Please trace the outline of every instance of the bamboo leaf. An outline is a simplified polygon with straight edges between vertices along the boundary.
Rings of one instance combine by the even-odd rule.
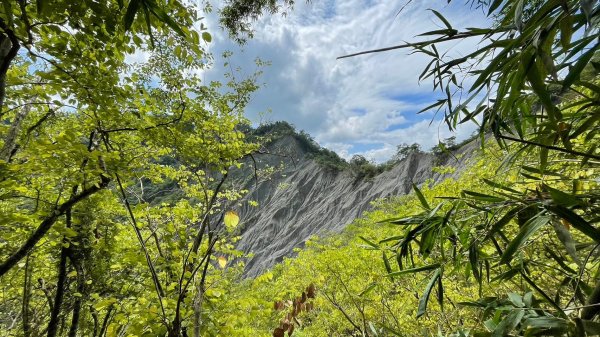
[[[508,336],[511,331],[520,323],[525,314],[525,310],[513,310],[497,325],[492,334],[492,337],[499,337]]]
[[[509,263],[512,259],[514,255],[522,246],[531,235],[532,235],[544,225],[550,221],[550,217],[545,215],[537,215],[526,222],[523,226],[520,231],[513,240],[509,243],[501,257],[500,263]]]
[[[573,32],[573,27],[572,18],[570,14],[566,12],[564,17],[559,21],[560,35],[561,43],[562,47],[565,51],[569,50],[571,39]]]
[[[557,328],[560,329],[567,329],[569,325],[567,320],[563,319],[554,317],[532,317],[534,318],[529,318],[524,321],[524,325],[531,327],[547,329]]]
[[[125,31],[126,31],[130,30],[136,15],[142,2],[142,0],[131,0],[127,8],[124,18],[124,25]]]
[[[387,274],[386,276],[390,277],[397,276],[414,273],[436,269],[440,267],[440,263],[435,263],[435,264],[418,267],[399,271]]]
[[[593,56],[600,45],[598,42],[595,46],[589,49],[579,57],[577,61],[573,67],[569,71],[569,72],[563,81],[563,86],[562,84],[563,91],[569,88],[575,81],[579,79],[581,73],[585,67],[590,61]]]
[[[435,10],[431,9],[428,9],[431,11],[445,24],[448,29],[449,30],[453,30],[452,26],[450,24],[446,18],[441,14]]]
[[[600,230],[594,227],[588,222],[580,216],[571,210],[563,206],[559,205],[550,205],[545,207],[550,211],[569,222],[572,226],[580,231],[595,241],[600,243]]]
[[[380,249],[379,245],[376,244],[362,236],[359,236],[359,239],[366,243],[371,247],[376,250],[378,250]]]
[[[585,204],[581,199],[572,194],[564,192],[546,185],[543,186],[549,193],[551,197],[555,203],[566,207],[581,206]]]
[[[557,221],[551,221],[556,234],[559,239],[564,246],[569,256],[581,267],[581,262],[578,256],[576,247],[576,243],[569,231],[565,226]]]
[[[416,317],[418,318],[425,314],[427,307],[429,298],[433,287],[441,276],[441,270],[439,267],[434,273],[431,278],[424,291],[424,292],[419,301],[417,314]]]
[[[470,191],[464,190],[466,191],[461,192],[471,197],[476,200],[487,202],[500,202],[504,201],[504,199],[499,197],[481,193],[477,192]]]
[[[431,209],[424,196],[418,187],[413,182],[412,186],[414,191],[422,205],[425,209],[429,210]]]
[[[491,4],[488,11],[488,16],[489,16],[501,5],[504,0],[494,0]]]
[[[159,20],[167,25],[172,29],[178,34],[183,37],[186,37],[186,35],[182,29],[163,9],[153,0],[144,0],[148,8]]]

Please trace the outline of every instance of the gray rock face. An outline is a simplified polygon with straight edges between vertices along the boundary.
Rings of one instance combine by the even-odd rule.
[[[246,276],[254,277],[281,261],[284,257],[292,255],[294,248],[303,246],[304,242],[315,234],[321,235],[339,232],[371,206],[370,202],[378,198],[406,194],[411,192],[413,182],[419,185],[431,178],[435,181],[452,175],[442,176],[433,172],[431,167],[441,164],[435,162],[435,158],[432,154],[414,153],[397,163],[392,169],[369,179],[357,179],[350,170],[336,171],[325,168],[317,163],[307,154],[303,152],[297,140],[292,136],[286,136],[268,147],[270,153],[287,153],[287,157],[267,154],[255,157],[256,167],[259,173],[267,167],[279,168],[267,178],[247,180],[254,175],[252,161],[248,162],[240,172],[236,173],[237,183],[249,190],[241,204],[240,212],[242,228],[241,239],[236,247],[243,252],[255,254],[246,264]],[[458,168],[454,175],[458,175],[467,160],[476,149],[475,144],[469,144],[458,152],[465,154],[457,161],[452,159],[450,164]],[[257,201],[259,205],[255,207],[249,205],[248,200]],[[240,177],[246,177],[245,181]]]

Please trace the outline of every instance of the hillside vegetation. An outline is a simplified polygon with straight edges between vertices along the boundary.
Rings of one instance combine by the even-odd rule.
[[[500,165],[509,153],[490,145],[484,154],[471,160],[469,167],[458,180],[450,178],[435,186],[423,185],[417,193],[376,202],[374,211],[357,220],[340,235],[312,239],[298,254],[253,280],[227,283],[227,289],[214,302],[219,318],[212,328],[212,335],[271,336],[294,305],[290,301],[281,309],[274,307],[277,301],[295,300],[308,284],[315,284],[317,291],[313,310],[299,314],[294,336],[437,336],[440,332],[446,335],[507,335],[521,332],[530,335],[563,334],[577,327],[566,319],[578,313],[592,293],[597,279],[598,260],[594,251],[597,245],[564,218],[554,219],[545,213],[545,207],[571,208],[558,189],[571,182],[556,177],[566,175],[579,177],[575,181],[580,189],[572,203],[598,190],[598,169],[582,168],[556,156],[546,173],[532,172],[529,160],[522,158],[509,168]],[[531,193],[544,193],[543,205],[528,204],[518,213],[508,209],[532,198]],[[515,247],[508,265],[501,263],[505,255],[497,253],[514,246],[516,241],[519,246]],[[590,336],[599,333],[598,325],[586,321],[584,328]],[[233,279],[240,273],[242,265],[224,271]],[[489,208],[503,204],[503,211],[490,214]],[[541,218],[546,222],[532,229],[527,226]],[[570,219],[582,219],[570,213]],[[567,313],[563,318],[557,308]],[[469,208],[476,205],[478,210],[474,212]]]

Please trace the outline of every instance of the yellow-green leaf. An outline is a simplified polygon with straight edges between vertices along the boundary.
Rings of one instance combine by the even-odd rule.
[[[218,263],[221,268],[224,269],[227,263],[227,259],[224,257],[222,256],[218,258]]]
[[[227,211],[224,217],[224,222],[227,228],[233,228],[237,226],[239,222],[239,217],[237,213],[233,211]]]

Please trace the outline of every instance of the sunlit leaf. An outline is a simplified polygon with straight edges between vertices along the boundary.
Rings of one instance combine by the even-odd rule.
[[[226,227],[229,228],[235,228],[239,223],[240,218],[239,218],[238,214],[234,211],[229,211],[225,213],[224,218],[224,222]]]

